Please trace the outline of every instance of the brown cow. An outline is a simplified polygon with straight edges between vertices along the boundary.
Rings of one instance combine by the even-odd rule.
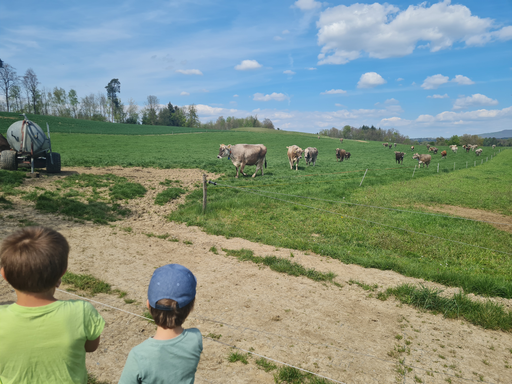
[[[239,172],[246,176],[248,176],[243,172],[246,165],[256,165],[256,170],[252,177],[254,178],[258,170],[261,170],[262,177],[264,173],[263,168],[263,163],[265,164],[265,168],[267,167],[266,156],[267,148],[261,144],[245,144],[227,145],[221,144],[217,158],[221,158],[228,157],[232,162],[236,169],[236,179],[239,175]]]
[[[343,143],[343,138],[338,139],[340,140],[340,143]]]
[[[397,144],[398,143],[394,143],[394,147],[396,148]]]
[[[411,146],[411,150],[414,150],[414,146]]]
[[[344,149],[336,148],[336,155],[337,161],[343,162],[344,158],[345,158],[346,152]]]
[[[348,159],[346,160],[350,159],[351,155],[351,153],[350,152],[346,152],[345,157],[345,159]]]
[[[293,164],[297,165],[296,166],[296,172],[298,169],[298,165],[299,161],[302,157],[303,150],[299,147],[295,145],[291,145],[293,146],[285,147],[289,150],[287,152],[290,165],[290,168],[293,169]]]
[[[441,153],[442,158],[446,158],[447,154],[447,151],[445,150],[444,149]]]
[[[429,154],[419,154],[417,153],[413,155],[413,159],[417,159],[420,167],[422,163],[423,164],[426,165],[428,169],[428,167],[431,160],[431,155]]]
[[[401,162],[403,165],[403,161],[405,154],[406,153],[402,152],[395,151],[395,156],[396,162],[400,164]]]
[[[382,144],[384,147],[388,147],[388,143],[387,142]]]

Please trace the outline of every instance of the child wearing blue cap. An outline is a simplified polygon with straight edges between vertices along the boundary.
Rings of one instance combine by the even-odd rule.
[[[150,383],[154,384],[175,383],[194,383],[197,368],[203,348],[201,332],[196,328],[184,329],[182,325],[194,307],[197,281],[195,277],[189,269],[178,264],[169,264],[155,270],[149,284],[147,306],[157,326],[155,335],[132,349],[129,354],[120,379],[119,384],[129,384]]]

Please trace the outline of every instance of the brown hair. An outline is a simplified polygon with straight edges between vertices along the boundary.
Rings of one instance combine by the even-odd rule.
[[[59,233],[53,229],[41,227],[28,227],[9,235],[2,243],[0,250],[0,262],[4,271],[5,277],[9,284],[19,291],[36,293],[47,291],[55,286],[67,268],[69,249],[69,245],[66,239]]]
[[[150,312],[155,322],[155,324],[165,329],[172,329],[182,325],[192,310],[195,302],[195,297],[191,302],[182,308],[178,308],[177,302],[171,299],[163,299],[159,300],[156,304],[160,306],[170,307],[170,310],[162,310],[156,309],[150,306]]]

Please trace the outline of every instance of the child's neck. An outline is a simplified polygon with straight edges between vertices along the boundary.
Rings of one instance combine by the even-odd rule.
[[[16,304],[21,306],[28,307],[38,307],[48,305],[58,300],[54,298],[55,289],[54,288],[46,292],[36,293],[28,292],[24,292],[15,290],[17,297]]]
[[[167,340],[172,339],[180,335],[184,330],[185,329],[181,326],[176,327],[172,329],[165,329],[159,326],[157,326],[157,330],[153,338],[157,340]]]

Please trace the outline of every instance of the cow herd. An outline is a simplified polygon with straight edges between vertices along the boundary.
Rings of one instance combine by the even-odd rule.
[[[256,165],[256,170],[252,176],[254,178],[259,170],[261,170],[261,175],[264,175],[263,164],[267,167],[266,157],[267,149],[263,144],[245,144],[227,145],[221,144],[217,158],[229,157],[236,169],[236,179],[241,174],[247,176],[244,172],[245,165]],[[287,146],[287,155],[291,170],[295,164],[295,170],[298,170],[299,160],[304,156],[307,165],[313,164],[315,167],[318,154],[318,149],[314,147],[308,147],[304,150],[297,145]],[[419,166],[424,166],[428,167],[432,159],[432,155],[428,154],[424,154],[414,153],[412,158],[418,161]],[[336,161],[342,162],[345,159],[350,159],[351,154],[344,149],[336,148],[335,153]],[[481,154],[483,150],[476,145],[467,144],[462,147],[467,151],[474,150],[477,156]],[[395,151],[395,161],[399,164],[403,164],[405,152]],[[428,153],[438,154],[438,148],[431,146],[427,144]],[[458,145],[449,145],[452,152],[457,153]],[[391,148],[397,146],[397,144],[383,143],[383,146]],[[441,151],[441,158],[447,158],[447,150]],[[340,143],[343,143],[343,139],[340,139]],[[414,146],[411,146],[411,150],[414,150]]]

